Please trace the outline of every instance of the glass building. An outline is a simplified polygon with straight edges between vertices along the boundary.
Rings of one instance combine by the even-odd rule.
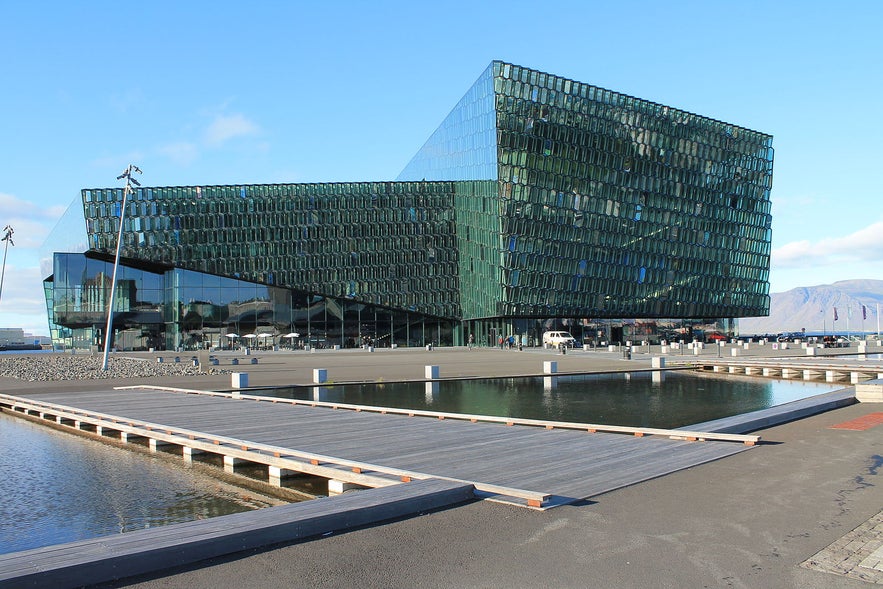
[[[768,315],[768,281],[771,229],[772,136],[550,74],[496,61],[490,65],[394,181],[379,182],[138,188],[129,198],[124,217],[121,269],[117,282],[113,342],[120,349],[223,347],[241,345],[323,346],[464,344],[471,334],[477,343],[494,345],[500,337],[516,336],[527,346],[538,341],[543,330],[563,328],[589,340],[649,340],[734,332],[736,317]],[[102,344],[123,188],[86,189],[47,242],[43,274],[52,335],[58,345],[88,347]]]

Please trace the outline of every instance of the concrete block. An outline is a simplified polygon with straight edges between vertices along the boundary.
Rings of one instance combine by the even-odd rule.
[[[425,378],[429,380],[437,380],[439,377],[439,365],[425,365]]]
[[[224,454],[223,459],[224,471],[230,473],[235,473],[235,467],[248,462],[246,460],[236,457],[225,455]]]
[[[248,381],[248,373],[236,372],[231,374],[232,380],[231,386],[234,388],[246,388],[249,386]]]
[[[883,380],[879,379],[871,380],[857,384],[855,388],[856,394],[856,399],[860,402],[865,403],[869,402],[878,403],[883,403]]]
[[[148,440],[148,447],[151,452],[158,452],[159,448],[165,446],[172,445],[172,443],[167,441],[154,439],[153,437]]]
[[[355,489],[363,489],[368,488],[354,483],[332,479],[328,479],[328,497],[342,494],[347,491]]]
[[[654,368],[664,368],[665,366],[665,358],[663,357],[652,357],[651,360],[651,367]]]
[[[557,361],[545,361],[543,365],[543,374],[553,374],[557,373]]]
[[[327,369],[319,368],[315,368],[317,369],[313,369],[313,382],[317,384],[321,384],[327,382]]]
[[[192,462],[193,456],[206,453],[202,450],[193,448],[185,446],[182,449],[182,453],[184,460],[188,462]]]

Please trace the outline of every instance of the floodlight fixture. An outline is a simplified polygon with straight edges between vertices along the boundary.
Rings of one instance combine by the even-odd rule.
[[[132,173],[141,173],[141,169],[131,163],[122,174],[117,177],[117,179],[125,179],[126,183],[124,188],[120,210],[119,224],[113,269],[107,311],[107,321],[104,336],[104,350],[102,366],[102,370],[106,371],[108,368],[108,361],[112,336],[114,305],[117,277],[121,248],[127,197],[133,191],[132,184],[139,186],[141,185],[132,177]]]
[[[0,296],[2,296],[2,291],[5,274],[5,270],[8,248],[11,245],[15,246],[12,237],[14,230],[11,225],[6,225],[3,230],[4,235],[0,241],[5,242],[2,269],[0,272]]]

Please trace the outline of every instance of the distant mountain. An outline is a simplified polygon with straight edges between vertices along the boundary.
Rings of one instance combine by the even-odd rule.
[[[740,334],[774,334],[782,332],[798,332],[804,329],[809,333],[835,332],[839,333],[858,332],[864,327],[864,331],[877,331],[877,304],[883,309],[883,280],[860,279],[836,282],[832,284],[797,288],[781,293],[771,293],[770,316],[764,317],[739,319],[739,330]],[[862,319],[862,305],[864,305],[867,318]],[[838,320],[834,322],[834,308],[837,308]]]

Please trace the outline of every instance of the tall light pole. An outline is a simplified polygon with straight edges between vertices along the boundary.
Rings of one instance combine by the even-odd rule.
[[[132,172],[143,173],[137,166],[130,164],[122,174],[117,179],[125,179],[126,183],[124,188],[120,211],[119,224],[113,270],[108,304],[107,321],[104,337],[104,350],[102,366],[102,370],[107,370],[111,339],[117,274],[119,262],[126,206],[128,194],[134,191],[131,185],[140,186],[140,183],[132,177]]]
[[[14,245],[12,238],[14,231],[10,224],[3,228],[4,234],[2,239],[5,243],[2,267],[2,271],[0,271],[0,295],[2,295],[2,290],[5,273],[6,259],[9,245]]]

